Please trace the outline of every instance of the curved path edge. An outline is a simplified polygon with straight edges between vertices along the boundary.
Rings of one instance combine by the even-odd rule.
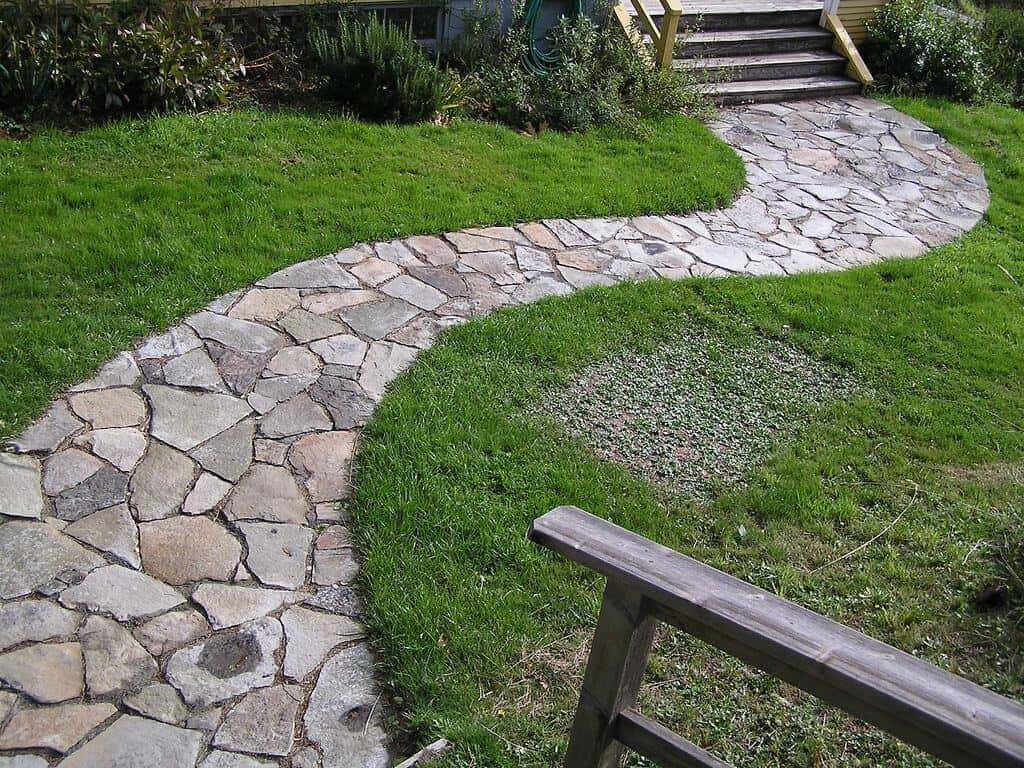
[[[0,768],[137,766],[141,768],[384,768],[390,764],[381,703],[352,584],[358,569],[343,511],[359,434],[392,381],[446,328],[503,307],[628,280],[837,270],[920,253],[956,238],[979,222],[990,200],[982,169],[926,126],[879,102],[857,97],[725,110],[711,127],[746,160],[749,186],[729,209],[678,216],[545,221],[360,245],[285,269],[247,289],[221,297],[180,324],[111,360],[94,378],[71,389],[0,458]]]

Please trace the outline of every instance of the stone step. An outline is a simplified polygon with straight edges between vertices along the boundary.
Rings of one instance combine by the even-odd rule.
[[[830,49],[833,41],[832,34],[816,26],[799,26],[752,29],[725,30],[684,34],[677,41],[677,58],[724,57]]]
[[[808,77],[711,83],[704,85],[705,90],[717,104],[739,104],[761,102],[778,102],[832,96],[857,94],[861,89],[860,84],[853,80],[842,76],[817,76]]]
[[[698,80],[704,82],[748,81],[784,79],[842,74],[847,63],[844,57],[832,51],[798,51],[792,52],[739,56],[681,59],[675,62],[676,66],[693,71]]]

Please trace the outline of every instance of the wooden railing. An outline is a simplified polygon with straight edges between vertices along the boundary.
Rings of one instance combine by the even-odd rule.
[[[654,62],[661,68],[668,68],[672,64],[679,21],[682,14],[682,7],[679,0],[660,0],[663,10],[661,28],[657,26],[653,18],[641,0],[630,0],[636,12],[636,19],[643,31],[651,37],[655,50]],[[623,1],[613,8],[613,12],[627,35],[638,47],[646,53],[643,41],[632,23],[633,17],[628,8]]]
[[[1021,768],[1024,764],[1024,706],[815,613],[576,508],[562,506],[533,521],[528,538],[606,576],[607,582],[565,761],[566,768],[614,768],[626,747],[670,768],[729,768],[728,764],[634,710],[657,620],[668,623],[750,664],[961,768]]]
[[[874,81],[873,77],[847,30],[839,15],[827,5],[821,16],[821,26],[834,34],[833,49],[847,60],[846,75],[865,86],[871,85]]]

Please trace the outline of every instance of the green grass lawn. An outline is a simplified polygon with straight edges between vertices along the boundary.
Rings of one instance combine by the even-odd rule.
[[[742,165],[734,153],[697,121],[681,118],[661,121],[648,141],[625,138],[608,131],[531,138],[492,124],[464,123],[453,126],[380,127],[328,116],[238,110],[126,122],[71,135],[45,133],[23,142],[0,139],[0,437],[18,432],[55,394],[140,337],[165,326],[214,298],[292,263],[337,250],[357,242],[548,217],[633,214],[714,207],[729,201],[744,179]]]
[[[365,434],[352,508],[376,637],[410,745],[445,736],[457,745],[445,763],[460,766],[553,766],[560,760],[601,589],[596,578],[523,540],[530,520],[557,504],[576,504],[1006,694],[1024,700],[1024,384],[1024,112],[899,100],[896,105],[930,123],[985,164],[994,197],[988,220],[966,237],[923,258],[838,274],[619,286],[505,311],[452,330],[396,384]],[[791,343],[859,383],[854,395],[825,404],[764,456],[745,484],[721,490],[705,504],[671,496],[596,457],[537,413],[545,399],[593,362],[631,350],[651,350],[699,325],[738,347],[764,335]],[[676,633],[661,638],[642,699],[645,710],[739,766],[919,766],[937,763]],[[971,601],[978,590],[990,583],[1010,586],[1010,605],[983,613]]]

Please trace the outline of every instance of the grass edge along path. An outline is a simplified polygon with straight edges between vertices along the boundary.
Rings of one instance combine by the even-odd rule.
[[[246,109],[122,122],[71,135],[50,131],[21,142],[0,139],[0,417],[0,437],[14,435],[39,414],[54,394],[88,375],[111,356],[223,294],[246,285],[289,264],[330,253],[356,243],[547,218],[632,215],[708,209],[727,204],[744,183],[744,168],[735,153],[699,122],[682,116],[654,122],[649,139],[632,139],[607,130],[568,135],[548,131],[535,139],[496,125],[465,121],[451,126],[378,126],[338,117]]]
[[[395,384],[364,434],[352,511],[373,628],[405,728],[420,743],[443,735],[457,744],[444,766],[551,766],[559,761],[600,593],[597,579],[524,541],[528,521],[556,504],[571,502],[1009,695],[1024,698],[1020,592],[1005,609],[982,612],[970,600],[984,584],[1008,580],[1024,527],[1024,500],[1018,479],[1024,460],[1024,405],[1019,374],[1024,364],[1024,114],[997,107],[970,109],[939,103],[900,101],[896,105],[933,125],[986,165],[994,198],[987,220],[965,237],[922,258],[837,274],[617,286],[497,313],[450,331]],[[758,333],[783,339],[866,382],[865,394],[826,409],[754,471],[747,486],[722,493],[707,507],[666,499],[621,468],[592,458],[582,446],[529,415],[542,393],[562,384],[587,363],[626,348],[655,348],[698,322],[739,343]],[[701,648],[668,638],[652,672],[657,693],[645,703],[669,725],[738,764],[766,767],[797,764],[921,766],[937,764],[766,679],[737,669]],[[884,530],[880,541],[833,566],[836,559]]]

